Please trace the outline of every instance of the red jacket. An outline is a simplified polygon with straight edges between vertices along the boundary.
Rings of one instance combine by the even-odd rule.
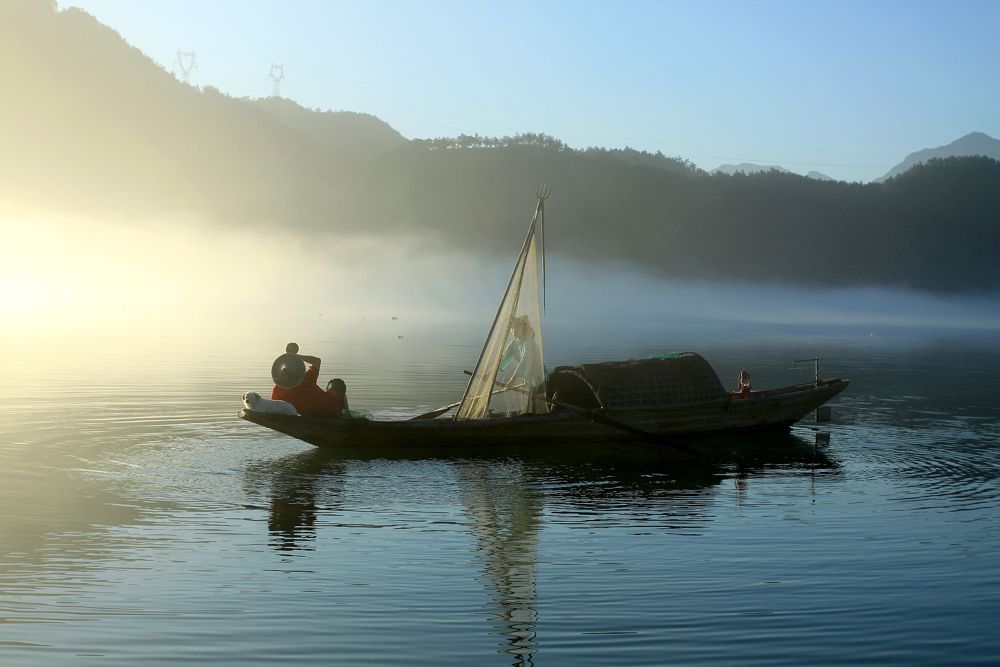
[[[272,390],[271,400],[282,400],[291,403],[302,416],[329,415],[339,417],[343,410],[343,394],[333,391],[329,392],[325,391],[318,386],[318,370],[310,363],[306,371],[303,381],[296,387],[289,389],[275,385]]]

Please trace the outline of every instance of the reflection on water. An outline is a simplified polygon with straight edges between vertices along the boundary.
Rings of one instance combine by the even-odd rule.
[[[86,368],[53,370],[11,367],[0,389],[20,399],[0,408],[0,664],[340,663],[491,664],[685,664],[964,663],[1000,652],[991,621],[1000,602],[1000,456],[999,354],[996,350],[828,344],[826,367],[853,382],[835,404],[832,424],[802,424],[789,433],[703,441],[706,459],[694,466],[664,460],[649,446],[576,457],[529,450],[512,457],[415,458],[404,455],[342,458],[235,420],[241,392],[266,384],[267,351],[209,361],[202,357],[151,359],[113,380]],[[368,343],[351,351],[335,347],[320,352],[351,380],[353,407],[408,416],[455,399],[465,381],[460,371],[475,346],[421,349],[406,361],[406,351]],[[794,341],[786,346],[705,350],[725,379],[752,358],[755,384],[780,384],[803,379],[790,360],[812,352]],[[552,357],[600,358],[600,349],[556,350]],[[662,351],[651,344],[626,356]]]
[[[322,507],[324,511],[332,511],[339,503],[345,481],[346,465],[322,450],[311,450],[275,461],[254,462],[247,466],[244,485],[248,496],[252,497],[258,494],[260,489],[270,489],[268,496],[268,519],[267,524],[272,546],[281,551],[293,551],[297,549],[314,549],[312,542],[316,536],[316,523],[318,507]]]
[[[501,641],[498,652],[512,656],[512,665],[534,664],[538,616],[536,569],[539,561],[538,544],[546,506],[552,507],[552,521],[593,526],[642,525],[647,529],[688,530],[706,525],[712,518],[713,488],[732,479],[738,504],[750,491],[752,479],[779,465],[784,475],[837,475],[837,465],[804,436],[781,433],[757,435],[737,441],[727,437],[700,443],[707,456],[702,463],[680,466],[652,450],[617,455],[603,462],[564,454],[556,456],[542,452],[514,457],[438,460],[454,484],[465,519],[461,524],[473,537],[476,568],[492,604],[486,610]],[[244,476],[244,488],[249,498],[258,498],[266,489],[268,543],[280,553],[308,552],[316,550],[318,515],[326,514],[326,531],[344,526],[336,517],[351,483],[364,483],[355,468],[364,461],[321,449],[312,449],[275,460],[248,463]],[[395,462],[405,464],[409,459],[405,454],[395,454]],[[374,453],[370,461],[381,462],[383,457]]]

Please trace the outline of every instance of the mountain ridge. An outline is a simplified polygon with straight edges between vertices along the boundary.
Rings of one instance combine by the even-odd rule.
[[[907,171],[917,165],[935,158],[962,157],[982,156],[1000,160],[1000,141],[982,132],[971,132],[949,143],[938,147],[922,149],[909,154],[899,163],[893,167],[875,182],[881,182],[887,180]]]
[[[371,114],[348,111],[310,110],[287,98],[270,97],[253,100],[253,104],[265,110],[285,126],[302,132],[328,149],[358,154],[381,154],[399,147],[408,141],[386,122]]]
[[[75,9],[56,11],[54,3],[13,0],[0,5],[0,57],[15,64],[0,111],[0,126],[11,128],[0,165],[0,200],[58,212],[119,215],[145,224],[194,211],[215,224],[299,235],[311,244],[346,235],[422,237],[438,245],[493,257],[520,241],[526,196],[543,180],[555,185],[549,226],[560,252],[584,261],[628,263],[654,275],[702,280],[741,280],[823,286],[898,285],[937,291],[998,290],[1000,277],[1000,162],[983,157],[930,160],[882,184],[818,180],[780,170],[752,173],[707,173],[686,160],[633,149],[572,149],[551,136],[531,132],[504,138],[469,136],[410,141],[374,115],[311,111],[289,100],[233,98],[210,86],[199,89],[182,83],[89,14]]]

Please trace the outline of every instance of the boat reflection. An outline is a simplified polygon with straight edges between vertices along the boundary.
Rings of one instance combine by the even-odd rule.
[[[346,463],[341,460],[325,456],[316,451],[310,451],[275,461],[256,462],[247,466],[244,476],[244,488],[249,497],[259,496],[267,488],[268,529],[271,546],[280,551],[312,550],[316,531],[316,522],[319,509],[331,510],[339,505],[345,481]]]
[[[777,469],[781,474],[838,475],[838,465],[807,439],[808,431],[803,434],[779,433],[699,442],[705,459],[696,464],[683,464],[658,456],[655,450],[634,450],[629,457],[609,448],[606,458],[578,457],[535,450],[516,456],[464,457],[437,461],[452,470],[481,573],[479,578],[492,601],[490,620],[500,640],[498,650],[511,656],[513,665],[530,665],[536,648],[538,609],[536,571],[543,510],[548,507],[551,513],[591,514],[599,527],[604,522],[642,522],[645,527],[680,529],[706,525],[713,519],[718,487],[731,479],[738,503],[756,478]],[[377,462],[391,466],[398,462],[428,460],[400,453],[348,457],[318,448],[275,461],[259,461],[247,467],[244,484],[249,496],[268,493],[268,530],[273,548],[281,551],[312,550],[318,525],[334,525],[317,520],[317,515],[341,507],[348,482],[360,483],[367,475],[355,475],[358,467]]]
[[[515,656],[514,665],[530,664],[535,645],[537,611],[536,606],[536,581],[537,547],[543,501],[542,491],[532,481],[531,469],[518,460],[496,461],[468,461],[456,466],[463,504],[476,542],[477,558],[481,564],[483,581],[494,602],[493,621],[497,634],[503,638],[502,652]]]

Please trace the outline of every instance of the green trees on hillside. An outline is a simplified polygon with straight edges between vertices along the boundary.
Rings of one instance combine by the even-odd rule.
[[[407,194],[393,209],[378,212],[382,220],[406,219],[419,229],[436,232],[444,242],[500,253],[514,245],[537,181],[547,181],[555,185],[548,217],[550,251],[598,261],[612,260],[636,264],[650,272],[671,277],[785,282],[812,285],[896,285],[932,290],[1000,289],[1000,163],[984,157],[934,160],[885,183],[864,184],[817,180],[775,171],[751,174],[708,174],[680,160],[666,158],[624,159],[620,151],[594,150],[577,151],[518,145],[494,149],[429,150],[414,145],[377,169],[388,181],[408,183]]]
[[[513,136],[495,137],[487,137],[476,134],[472,135],[461,134],[455,138],[413,139],[414,145],[431,150],[465,149],[476,148],[507,148],[515,146],[531,146],[559,151],[570,150],[565,143],[549,135],[542,133],[521,133]]]

